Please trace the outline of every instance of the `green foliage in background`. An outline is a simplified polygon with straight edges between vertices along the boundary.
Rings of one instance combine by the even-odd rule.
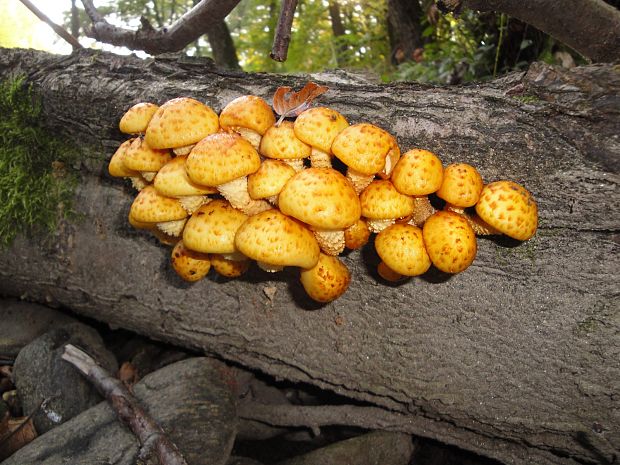
[[[7,247],[18,233],[30,233],[55,230],[58,220],[62,216],[72,215],[71,203],[78,176],[70,173],[69,166],[78,156],[78,150],[63,141],[50,135],[41,125],[41,101],[34,96],[31,88],[21,79],[0,82],[0,247]]]

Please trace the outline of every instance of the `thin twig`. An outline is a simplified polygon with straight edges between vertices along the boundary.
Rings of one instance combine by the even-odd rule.
[[[79,49],[83,48],[76,38],[60,26],[56,24],[48,17],[42,12],[29,0],[19,0],[24,5],[42,21],[51,27],[54,31],[58,35],[67,42],[75,49]]]
[[[62,358],[73,365],[105,396],[120,419],[127,424],[137,437],[142,447],[141,456],[145,456],[151,450],[155,451],[161,465],[187,465],[186,461],[176,446],[168,437],[160,426],[146,413],[137,400],[120,381],[109,374],[106,370],[96,363],[94,359],[84,352],[71,344],[66,344]]]
[[[271,53],[270,57],[275,60],[281,62],[285,61],[287,58],[288,49],[291,38],[291,31],[294,15],[298,0],[283,0],[279,18],[276,29]]]

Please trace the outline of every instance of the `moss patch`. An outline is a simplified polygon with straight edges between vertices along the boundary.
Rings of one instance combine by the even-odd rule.
[[[0,82],[0,247],[7,247],[19,233],[30,234],[43,231],[51,232],[55,230],[59,219],[72,215],[72,200],[78,176],[69,168],[79,155],[78,149],[64,140],[49,134],[42,126],[41,103],[23,79]]]

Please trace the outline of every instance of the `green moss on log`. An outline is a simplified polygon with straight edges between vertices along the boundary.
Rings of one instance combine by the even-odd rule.
[[[0,247],[7,247],[19,233],[31,234],[44,231],[51,232],[55,230],[59,219],[72,215],[72,201],[78,175],[69,167],[77,160],[79,154],[78,149],[59,137],[52,135],[43,127],[41,102],[30,86],[22,78],[13,80],[0,82]]]

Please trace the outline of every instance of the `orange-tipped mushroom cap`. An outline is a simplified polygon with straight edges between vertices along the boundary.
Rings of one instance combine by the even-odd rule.
[[[304,268],[311,268],[319,261],[319,246],[312,232],[300,223],[277,210],[271,209],[248,218],[241,226],[237,232],[235,239],[235,244],[239,251],[250,258],[267,265],[279,267],[292,266]]]
[[[514,182],[504,180],[491,183],[483,188],[480,198],[475,208],[481,219],[504,234],[518,240],[527,240],[535,234],[538,223],[538,210],[537,205],[531,193],[522,186]]]
[[[119,128],[121,132],[129,134],[135,134],[144,133],[151,119],[159,107],[157,104],[143,102],[134,105],[123,115],[119,123]]]
[[[351,275],[346,265],[335,256],[328,255],[321,253],[317,264],[311,269],[302,269],[300,279],[301,283],[307,293],[313,300],[324,303],[330,302],[338,298],[346,292],[351,280]]]
[[[475,167],[464,163],[448,164],[443,173],[443,180],[441,186],[437,192],[437,196],[454,206],[464,208],[474,206],[479,199],[483,186],[482,177]]]
[[[405,153],[396,164],[391,175],[391,180],[395,187],[403,194],[419,196],[426,195],[436,192],[441,186],[443,178],[443,169],[441,161],[436,155],[429,151],[420,149],[412,149]]]
[[[186,170],[191,180],[205,186],[217,186],[256,172],[260,166],[260,157],[252,145],[237,134],[217,133],[204,138],[191,151],[186,161]]]
[[[232,254],[237,252],[234,242],[237,231],[247,218],[245,214],[231,206],[226,200],[214,200],[207,204],[203,205],[194,212],[188,221],[183,232],[183,240],[187,248],[200,252],[222,254]]]
[[[332,109],[321,107],[315,107],[306,110],[297,117],[294,123],[294,130],[295,134],[301,141],[326,153],[331,153],[332,144],[337,135],[349,126],[349,124],[343,115]]]
[[[193,145],[208,135],[217,132],[219,128],[219,119],[217,115],[211,108],[195,99],[187,97],[179,97],[165,102],[154,114],[146,129],[145,138],[149,145],[154,148],[178,148]]]
[[[358,172],[364,175],[373,175],[378,173],[383,170],[386,164],[386,157],[392,152],[399,150],[395,140],[388,132],[376,126],[366,123],[360,123],[348,127],[338,134],[334,140],[331,149],[334,155],[349,167]]]
[[[431,261],[425,247],[423,237],[422,230],[418,227],[407,224],[393,224],[379,233],[375,239],[375,247],[378,254],[384,263],[392,270],[404,276],[416,276],[425,273],[430,267]]]
[[[275,116],[270,106],[261,97],[250,95],[245,95],[237,98],[228,103],[222,110],[220,114],[220,124],[222,128],[227,131],[235,131],[239,128],[246,128],[262,136],[269,128],[275,124]]]
[[[301,159],[309,157],[311,153],[311,147],[297,138],[293,129],[293,123],[289,121],[284,121],[278,125],[271,126],[264,134],[261,140],[259,152],[263,156],[274,159]]]
[[[298,219],[314,227],[323,229],[332,230],[344,229],[352,224],[360,218],[361,210],[359,199],[349,181],[339,172],[330,168],[309,168],[295,174],[286,184],[279,195],[279,207],[282,212]]]
[[[434,266],[445,273],[458,273],[470,266],[476,256],[477,246],[475,233],[466,218],[456,213],[445,211],[438,211],[429,217],[423,225],[423,237],[427,252]]]

